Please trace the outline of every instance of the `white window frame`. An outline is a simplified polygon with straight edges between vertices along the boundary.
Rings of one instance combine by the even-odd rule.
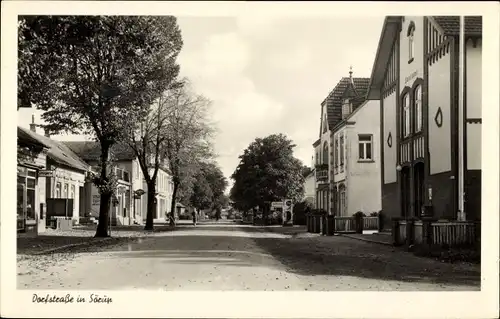
[[[408,50],[409,58],[408,56],[409,62],[410,64],[414,58],[414,28],[413,26],[409,33],[408,38]]]
[[[422,96],[422,85],[419,85],[415,88],[414,93],[415,117],[415,132],[421,132],[423,128],[423,117]]]
[[[56,182],[55,189],[55,194],[54,198],[61,198],[62,190],[62,183],[60,182]]]
[[[403,117],[402,126],[403,132],[402,136],[405,138],[409,136],[410,136],[410,97],[409,93],[405,93],[403,100]]]
[[[358,157],[359,161],[373,161],[373,136],[370,134],[359,134],[358,137]],[[370,153],[370,157],[367,157],[367,145],[369,144],[371,149]],[[359,151],[361,144],[363,147],[363,153],[362,155]],[[362,138],[367,138],[370,140],[362,140]]]

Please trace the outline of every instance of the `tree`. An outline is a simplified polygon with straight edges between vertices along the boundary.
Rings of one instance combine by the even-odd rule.
[[[303,165],[302,170],[302,174],[305,179],[312,171],[312,168],[311,168],[307,166]]]
[[[199,170],[195,176],[195,181],[193,185],[190,201],[190,204],[199,211],[204,210],[202,209],[209,208],[212,204],[213,194],[211,186],[206,178],[205,172],[203,170]]]
[[[264,215],[269,207],[270,202],[280,200],[284,198],[290,198],[297,203],[303,196],[304,190],[303,186],[304,178],[302,174],[302,163],[293,156],[293,149],[295,145],[284,134],[274,134],[263,138],[258,138],[248,146],[240,157],[240,162],[232,176],[234,181],[234,185],[231,191],[231,198],[237,206],[247,210],[258,205],[264,208]]]
[[[161,168],[168,171],[168,167],[165,154],[166,140],[166,136],[168,128],[169,109],[168,98],[169,90],[166,90],[158,99],[155,103],[148,108],[144,118],[140,119],[126,128],[125,129],[124,139],[128,146],[132,149],[138,160],[142,173],[147,185],[147,209],[145,230],[153,230],[153,222],[155,210],[155,205],[156,183],[159,169]],[[181,82],[173,81],[169,89],[176,89],[184,85]]]
[[[211,139],[214,129],[209,120],[208,116],[208,112],[210,105],[210,101],[203,96],[194,94],[191,90],[187,82],[183,86],[172,90],[167,101],[168,109],[167,122],[165,134],[165,147],[164,151],[172,177],[173,183],[173,188],[171,206],[172,213],[175,208],[178,192],[180,189],[184,190],[184,200],[188,200],[190,196],[192,182],[197,171],[197,167],[198,163],[209,160],[213,157]]]
[[[35,106],[44,111],[42,117],[48,129],[53,132],[67,132],[92,135],[100,144],[100,171],[93,181],[99,189],[101,197],[99,215],[99,222],[95,237],[107,237],[108,214],[111,197],[115,191],[110,170],[110,148],[122,138],[122,134],[131,122],[144,117],[149,107],[177,76],[179,68],[175,61],[182,46],[182,41],[175,17],[164,16],[22,16],[19,23],[18,88],[18,104],[25,106]]]
[[[193,206],[199,210],[210,208],[212,211],[215,210],[220,214],[221,209],[226,205],[226,200],[224,193],[227,186],[227,181],[223,174],[223,173],[216,163],[210,162],[200,162],[198,172],[196,173],[193,185],[193,193],[190,201]]]

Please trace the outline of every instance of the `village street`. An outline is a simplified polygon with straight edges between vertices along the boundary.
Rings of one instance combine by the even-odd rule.
[[[150,289],[177,290],[255,290],[267,291],[288,290],[383,290],[387,291],[434,290],[479,290],[480,276],[480,266],[469,264],[450,264],[417,256],[389,246],[365,242],[341,236],[323,236],[305,233],[301,227],[257,227],[225,223],[208,225],[180,225],[173,231],[165,231],[104,248],[97,245],[83,251],[74,250],[39,256],[24,256],[18,259],[18,289]]]

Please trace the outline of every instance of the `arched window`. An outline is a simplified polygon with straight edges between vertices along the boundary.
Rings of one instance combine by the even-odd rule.
[[[402,132],[401,132],[403,137],[408,137],[410,134],[410,102],[409,95],[410,94],[406,93],[403,98],[402,103],[402,114],[401,118],[402,120],[401,122]]]
[[[423,120],[423,116],[422,111],[423,113],[422,106],[422,90],[421,85],[419,85],[415,88],[414,92],[415,122],[415,132],[420,132],[422,129]]]
[[[326,141],[325,140],[323,147],[323,163],[321,164],[328,164],[329,160],[329,154],[328,145]]]
[[[409,58],[408,63],[410,63],[413,61],[414,57],[414,37],[415,25],[413,21],[411,22],[410,22],[407,33],[408,39],[408,48]]]

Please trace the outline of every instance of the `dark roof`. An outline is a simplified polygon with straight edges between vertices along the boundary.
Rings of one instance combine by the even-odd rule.
[[[38,138],[38,134],[36,134],[30,131],[18,126],[18,130],[17,135],[18,143],[20,142],[24,144],[29,144],[40,147],[45,148],[49,148],[50,146],[43,143],[43,141]]]
[[[64,143],[74,152],[86,161],[99,161],[101,153],[100,144],[94,141],[65,141]],[[117,143],[112,146],[111,151],[116,160],[131,160],[135,159],[135,155],[132,149],[128,145],[121,143]]]
[[[458,35],[460,31],[460,16],[434,16],[432,17],[435,21],[443,30],[446,35]],[[482,35],[482,16],[465,16],[465,21],[464,30],[466,35]]]
[[[21,134],[27,135],[45,145],[49,149],[47,155],[47,156],[56,162],[76,169],[84,171],[88,170],[89,166],[76,154],[62,142],[54,140],[42,135],[36,133],[26,128],[18,127],[18,132],[21,132]]]
[[[343,77],[324,101],[324,105],[326,105],[327,109],[328,124],[330,129],[334,127],[342,118],[342,103],[343,97],[347,90],[351,90],[355,97],[353,101],[353,111],[363,103],[366,98],[367,91],[369,86],[370,78],[352,78],[352,83],[350,77]]]

